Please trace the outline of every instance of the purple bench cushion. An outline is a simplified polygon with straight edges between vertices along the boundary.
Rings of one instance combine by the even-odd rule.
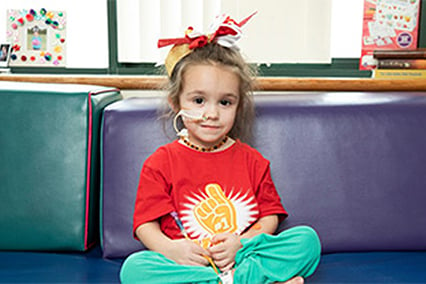
[[[307,224],[316,229],[320,236],[324,252],[387,250],[426,250],[426,206],[426,176],[423,169],[426,164],[426,93],[283,93],[256,95],[257,117],[254,145],[271,161],[272,175],[290,217],[280,225],[280,230],[299,224]],[[162,131],[156,114],[161,98],[139,98],[123,100],[109,106],[104,110],[102,162],[102,244],[104,257],[124,257],[137,250],[143,249],[142,245],[132,238],[132,216],[140,169],[145,159],[159,146],[169,141]]]
[[[281,225],[280,229],[300,224],[307,224],[312,226],[319,232],[324,252],[395,250],[413,250],[426,249],[426,210],[424,204],[426,197],[426,176],[424,172],[426,161],[426,93],[421,96],[414,94],[388,94],[384,93],[366,94],[342,94],[298,95],[291,96],[296,102],[284,97],[258,99],[260,123],[256,131],[258,148],[271,162],[273,179],[280,190],[285,207],[291,216]],[[345,96],[358,96],[356,103],[345,103]]]
[[[103,251],[103,256],[111,258],[124,257],[133,252],[144,247],[137,241],[132,237],[132,222],[134,205],[140,171],[144,160],[161,145],[169,141],[163,133],[161,124],[157,118],[157,109],[161,102],[160,98],[146,98],[142,99],[127,99],[113,104],[108,108],[104,110],[101,153],[101,244]]]

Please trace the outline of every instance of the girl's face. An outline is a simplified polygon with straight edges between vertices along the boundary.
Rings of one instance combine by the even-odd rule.
[[[239,78],[229,67],[209,65],[193,65],[188,68],[183,76],[183,87],[179,99],[181,109],[187,110],[203,114],[204,119],[198,120],[184,119],[184,124],[188,131],[190,141],[202,147],[210,147],[220,142],[229,132],[233,127],[239,103]]]

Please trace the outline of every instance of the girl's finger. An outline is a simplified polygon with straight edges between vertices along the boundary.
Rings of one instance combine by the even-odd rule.
[[[222,261],[228,257],[227,253],[225,252],[221,252],[217,253],[212,253],[212,258],[216,261]]]
[[[235,263],[236,262],[233,262],[229,263],[229,264],[225,266],[220,268],[222,272],[225,272],[230,270],[234,267]]]
[[[209,248],[209,251],[213,254],[215,254],[223,252],[225,250],[225,246],[221,243],[216,245],[215,245]]]
[[[207,259],[207,258],[202,255],[198,254],[193,254],[191,258],[191,265],[202,266],[207,266],[209,263]]]

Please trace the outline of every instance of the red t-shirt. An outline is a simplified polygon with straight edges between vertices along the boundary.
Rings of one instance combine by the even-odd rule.
[[[238,140],[230,147],[218,152],[202,153],[180,144],[177,140],[160,148],[146,160],[142,169],[136,198],[133,229],[134,233],[141,224],[158,219],[162,230],[169,238],[178,239],[183,237],[182,233],[174,220],[169,213],[176,211],[187,233],[191,239],[205,240],[216,234],[227,232],[239,234],[243,232],[260,218],[268,215],[277,214],[282,221],[287,215],[271,178],[269,163],[258,151]]]

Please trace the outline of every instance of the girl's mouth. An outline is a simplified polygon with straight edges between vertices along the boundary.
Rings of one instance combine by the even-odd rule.
[[[219,127],[220,126],[210,125],[201,125],[202,128],[213,129],[218,129]]]

